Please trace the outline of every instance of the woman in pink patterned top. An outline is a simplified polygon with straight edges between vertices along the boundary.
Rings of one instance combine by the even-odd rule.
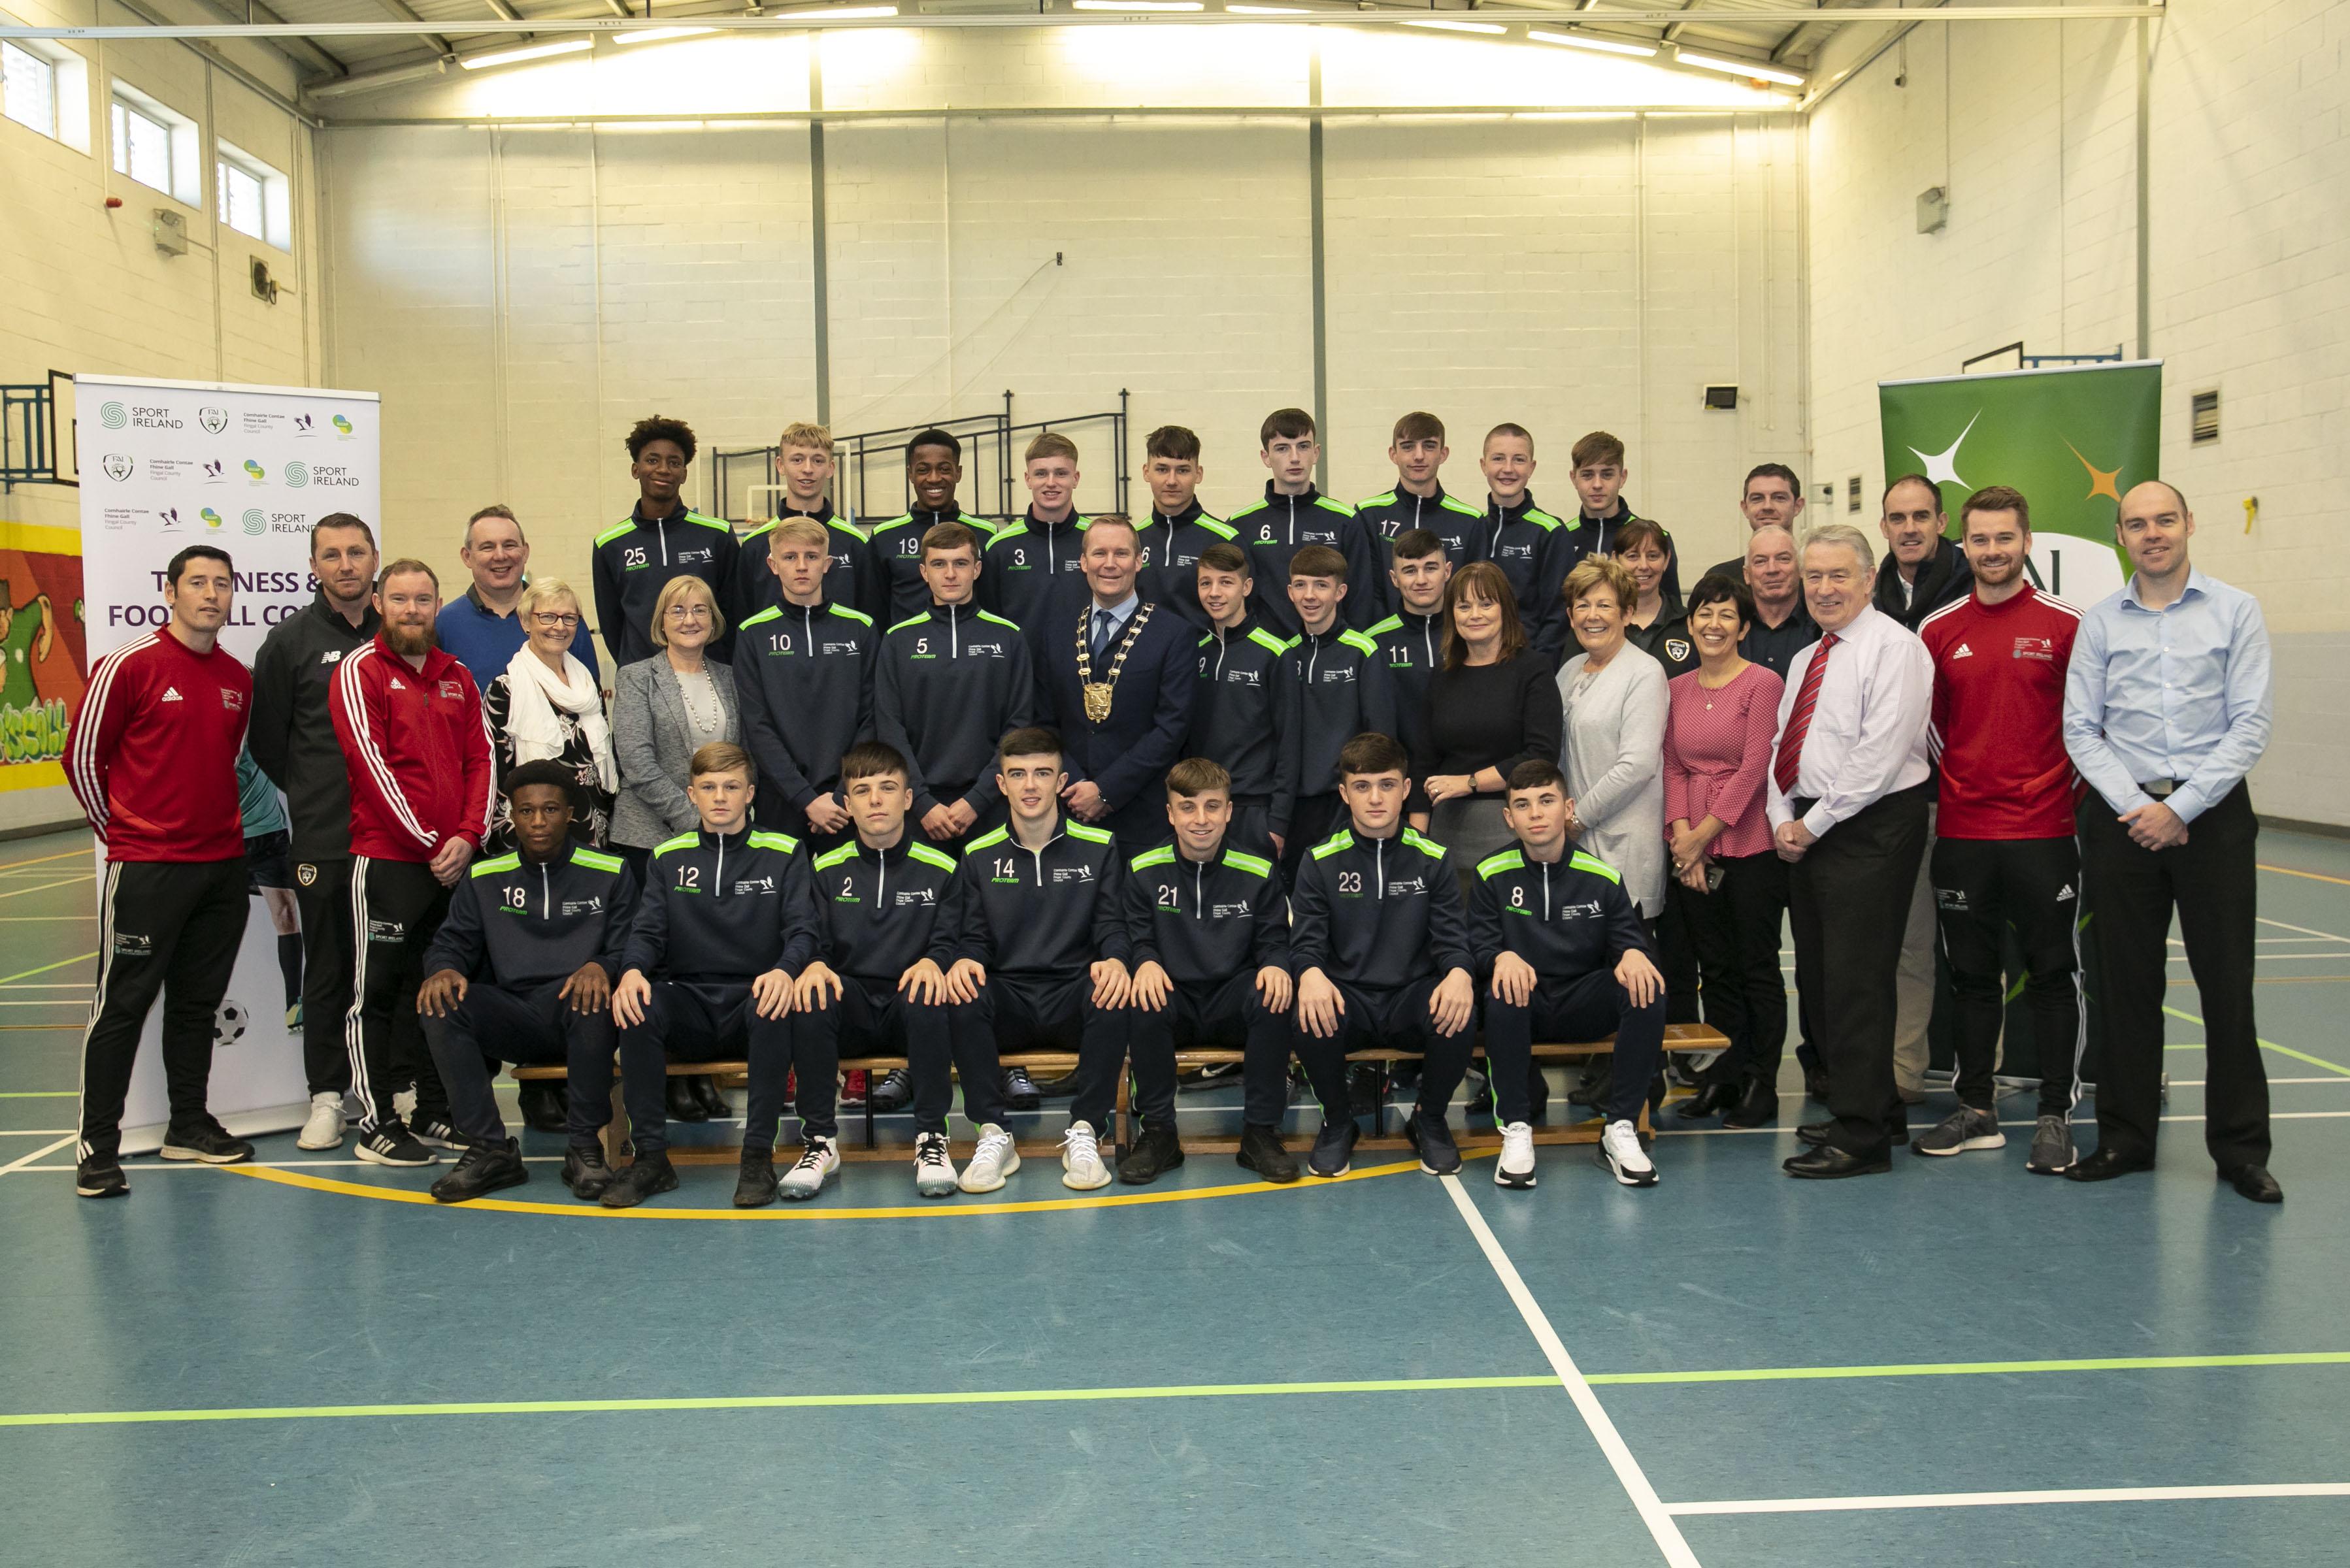
[[[1688,627],[1700,660],[1699,668],[1671,680],[1663,761],[1664,809],[1671,869],[1668,898],[1679,905],[1698,957],[1706,1021],[1731,1042],[1676,1114],[1691,1120],[1722,1114],[1725,1126],[1767,1126],[1777,1117],[1776,1082],[1786,1033],[1787,1007],[1779,958],[1781,923],[1787,898],[1786,866],[1776,856],[1764,810],[1764,782],[1771,762],[1783,683],[1775,673],[1740,657],[1739,643],[1753,616],[1752,597],[1742,583],[1709,574],[1688,597]]]

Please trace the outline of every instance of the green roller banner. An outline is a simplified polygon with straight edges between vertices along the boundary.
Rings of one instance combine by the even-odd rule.
[[[1886,477],[1920,472],[1939,485],[1954,538],[1961,504],[1972,491],[1996,483],[2021,490],[2031,504],[2034,540],[2030,566],[2037,586],[2085,608],[2120,587],[2127,566],[2115,545],[2114,524],[2120,497],[2134,484],[2158,475],[2161,361],[2151,359],[1878,383]]]

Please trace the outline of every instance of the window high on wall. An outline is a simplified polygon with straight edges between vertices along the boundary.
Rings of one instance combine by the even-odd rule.
[[[197,129],[192,121],[123,83],[115,83],[110,108],[110,144],[113,171],[191,205],[201,205],[201,182]]]
[[[264,161],[225,141],[216,142],[215,194],[218,219],[230,228],[280,249],[290,249],[290,188],[286,175]]]
[[[0,41],[0,118],[85,153],[89,141],[86,66],[82,57],[65,47],[44,40]],[[16,21],[6,12],[0,12],[0,21]]]

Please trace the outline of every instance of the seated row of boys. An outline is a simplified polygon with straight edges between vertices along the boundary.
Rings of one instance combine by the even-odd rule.
[[[1407,1126],[1423,1171],[1449,1175],[1461,1163],[1445,1113],[1468,1068],[1480,989],[1504,1188],[1535,1185],[1530,1094],[1534,1039],[1616,1037],[1617,1068],[1597,1161],[1627,1187],[1657,1180],[1636,1125],[1662,1059],[1663,988],[1641,919],[1614,871],[1568,843],[1564,782],[1550,762],[1525,762],[1511,775],[1506,815],[1520,845],[1476,866],[1466,907],[1450,853],[1406,825],[1406,758],[1388,735],[1357,734],[1337,759],[1348,824],[1311,850],[1285,899],[1276,866],[1229,845],[1230,775],[1211,761],[1181,762],[1166,785],[1171,842],[1136,855],[1062,812],[1060,738],[1034,727],[1003,737],[996,769],[1011,820],[969,843],[960,862],[910,833],[908,765],[892,747],[865,742],[842,761],[854,841],[814,857],[788,836],[750,828],[753,765],[741,747],[712,742],[692,757],[691,790],[702,826],[655,848],[640,888],[626,864],[570,840],[571,784],[556,763],[525,763],[505,779],[520,848],[473,867],[427,958],[419,1004],[466,1152],[431,1191],[443,1202],[475,1199],[528,1179],[490,1087],[498,1062],[567,1064],[569,1146],[562,1179],[578,1199],[629,1208],[679,1186],[667,1147],[664,1083],[669,1062],[745,1057],[750,1085],[735,1205],[816,1197],[837,1169],[835,1082],[843,1055],[903,1054],[914,1086],[916,1187],[923,1197],[995,1191],[1020,1165],[998,1077],[1001,1053],[1042,1049],[1076,1056],[1076,1089],[1062,1151],[1064,1185],[1087,1191],[1112,1180],[1099,1146],[1129,1058],[1142,1132],[1115,1174],[1143,1185],[1184,1162],[1174,1118],[1178,1049],[1243,1051],[1243,1165],[1271,1183],[1299,1179],[1280,1131],[1294,1052],[1323,1111],[1306,1168],[1322,1179],[1346,1175],[1359,1132],[1347,1084],[1346,1053],[1383,1047],[1423,1054],[1418,1104]],[[616,1172],[601,1154],[616,1043],[636,1158]],[[977,1144],[959,1173],[947,1144],[952,1068]],[[773,1144],[794,1079],[803,1148],[779,1178]]]

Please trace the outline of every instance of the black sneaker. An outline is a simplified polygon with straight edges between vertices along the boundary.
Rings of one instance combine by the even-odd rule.
[[[162,1158],[177,1161],[196,1161],[212,1165],[230,1165],[251,1161],[255,1151],[252,1143],[231,1136],[218,1122],[210,1120],[194,1127],[168,1129],[160,1152]]]
[[[756,1151],[745,1149],[741,1156],[737,1185],[733,1196],[733,1206],[742,1209],[762,1208],[775,1202],[779,1189],[771,1151]]]
[[[1332,1179],[1346,1175],[1350,1168],[1351,1153],[1360,1135],[1358,1125],[1351,1119],[1326,1121],[1317,1136],[1308,1159],[1308,1169],[1318,1178]]]
[[[1295,1182],[1299,1179],[1299,1168],[1275,1128],[1244,1125],[1236,1160],[1239,1165],[1256,1173],[1267,1182],[1281,1184]]]
[[[1147,1185],[1184,1163],[1185,1156],[1173,1127],[1146,1127],[1131,1149],[1116,1168],[1118,1181],[1131,1185]]]
[[[1417,1148],[1422,1171],[1433,1175],[1449,1175],[1458,1171],[1461,1163],[1460,1152],[1443,1117],[1416,1111],[1407,1123],[1406,1133]]]
[[[468,1141],[454,1127],[445,1108],[431,1109],[421,1107],[406,1120],[409,1131],[419,1141],[429,1146],[463,1152],[469,1146]]]
[[[651,1196],[678,1189],[679,1178],[665,1153],[648,1156],[639,1155],[633,1164],[617,1173],[600,1195],[602,1206],[614,1209],[636,1207]]]
[[[912,1099],[912,1088],[909,1073],[905,1068],[892,1068],[871,1085],[866,1106],[873,1111],[885,1113],[903,1110]]]
[[[111,1158],[98,1158],[78,1163],[76,1193],[82,1198],[101,1199],[126,1196],[130,1189],[118,1159]]]
[[[525,1184],[529,1179],[515,1139],[508,1138],[501,1144],[467,1148],[451,1172],[433,1183],[429,1191],[436,1201],[452,1204],[483,1197],[494,1191]]]
[[[522,1081],[517,1086],[518,1111],[525,1124],[529,1129],[546,1132],[563,1132],[567,1130],[567,1086],[549,1081],[534,1079]]]
[[[1023,1066],[1014,1065],[1003,1069],[1003,1094],[1009,1108],[1017,1111],[1035,1111],[1041,1106],[1042,1094]]]
[[[565,1186],[579,1199],[591,1201],[598,1199],[612,1180],[613,1173],[606,1163],[600,1145],[572,1145],[565,1157],[561,1179]]]
[[[438,1156],[411,1134],[405,1123],[394,1118],[360,1136],[354,1147],[354,1153],[359,1161],[394,1168],[421,1168],[437,1163]]]

